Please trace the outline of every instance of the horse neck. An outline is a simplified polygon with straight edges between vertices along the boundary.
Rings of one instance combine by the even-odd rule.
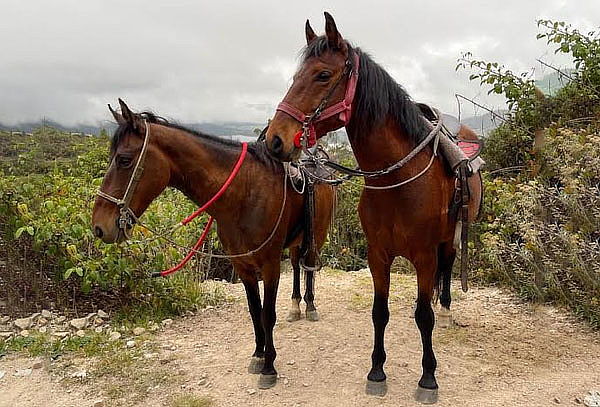
[[[411,139],[392,118],[388,118],[382,125],[375,129],[365,132],[350,125],[347,131],[349,140],[360,168],[366,171],[373,171],[381,169],[391,165],[397,162],[409,153],[415,147],[415,143]]]
[[[202,205],[212,198],[222,186],[230,174],[240,154],[241,149],[211,139],[193,135],[182,130],[161,126],[162,131],[157,138],[160,150],[169,158],[171,171],[169,186],[177,189],[197,204]],[[206,212],[218,218],[220,213],[229,210],[232,203],[239,199],[238,195],[242,194],[239,188],[228,188],[223,197],[215,202]],[[243,172],[243,167],[239,172]]]

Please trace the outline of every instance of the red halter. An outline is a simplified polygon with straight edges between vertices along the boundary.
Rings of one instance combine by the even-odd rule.
[[[348,59],[346,62],[346,70],[322,100],[312,114],[308,115],[284,100],[278,106],[276,110],[284,112],[301,123],[303,128],[294,135],[294,145],[298,148],[302,148],[306,142],[306,149],[315,145],[317,141],[316,131],[314,125],[319,122],[339,114],[339,119],[343,122],[345,127],[349,123],[352,111],[352,104],[355,95],[359,71],[359,53],[353,52],[354,65],[353,69]],[[325,108],[329,98],[347,71],[348,81],[344,99],[333,105]]]

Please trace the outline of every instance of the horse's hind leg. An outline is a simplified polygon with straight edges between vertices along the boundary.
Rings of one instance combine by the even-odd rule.
[[[293,270],[293,290],[291,300],[291,308],[286,319],[289,322],[293,322],[301,319],[301,313],[299,305],[301,300],[300,285],[300,276],[299,253],[299,247],[290,247],[290,259]]]
[[[423,351],[422,363],[423,373],[418,385],[417,390],[415,394],[416,400],[424,404],[432,404],[438,401],[438,386],[435,376],[435,371],[437,366],[437,362],[432,347],[432,333],[435,322],[435,318],[433,310],[431,306],[435,282],[435,274],[437,263],[436,251],[427,251],[416,258],[413,262],[417,271],[418,292],[417,305],[415,316],[415,320],[420,331],[421,335]]]
[[[265,358],[265,336],[261,321],[262,309],[258,281],[255,271],[247,271],[243,274],[238,272],[242,279],[245,289],[250,312],[252,319],[254,329],[256,346],[248,369],[249,373],[256,374],[260,373],[263,367]]]
[[[452,327],[453,322],[452,315],[450,310],[451,300],[451,295],[450,291],[451,287],[452,268],[456,256],[456,252],[451,241],[446,243],[441,244],[438,249],[438,270],[442,283],[440,298],[441,309],[437,316],[437,323],[439,327],[444,328]]]
[[[384,343],[385,328],[389,320],[389,312],[388,303],[390,279],[390,269],[393,259],[386,254],[380,251],[376,252],[372,249],[369,249],[368,256],[368,261],[372,276],[374,287],[374,298],[372,310],[372,318],[374,329],[374,345],[372,355],[372,367],[367,377],[367,383],[366,390],[367,394],[376,395],[383,395],[387,392],[386,375],[383,369],[384,364],[386,360],[386,355]]]
[[[306,304],[306,319],[310,321],[318,321],[320,318],[319,314],[314,304],[314,285],[315,273],[313,269],[305,269],[305,291],[304,300]]]

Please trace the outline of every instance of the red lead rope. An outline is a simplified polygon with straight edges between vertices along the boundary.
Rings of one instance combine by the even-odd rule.
[[[245,141],[242,145],[242,150],[238,159],[231,173],[217,193],[206,203],[192,214],[179,223],[184,226],[185,226],[211,206],[228,188],[238,173],[242,165],[246,155],[248,146]],[[202,234],[196,243],[190,251],[179,264],[169,269],[153,274],[153,276],[160,276],[164,277],[180,270],[200,249],[207,237],[214,220],[215,219],[211,216]]]

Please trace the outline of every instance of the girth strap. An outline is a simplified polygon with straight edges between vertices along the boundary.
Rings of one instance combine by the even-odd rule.
[[[306,177],[304,208],[304,232],[302,245],[300,253],[301,253],[300,264],[304,269],[311,269],[317,271],[321,269],[321,263],[318,250],[316,246],[315,235],[315,191],[314,180],[310,179],[310,177]]]

